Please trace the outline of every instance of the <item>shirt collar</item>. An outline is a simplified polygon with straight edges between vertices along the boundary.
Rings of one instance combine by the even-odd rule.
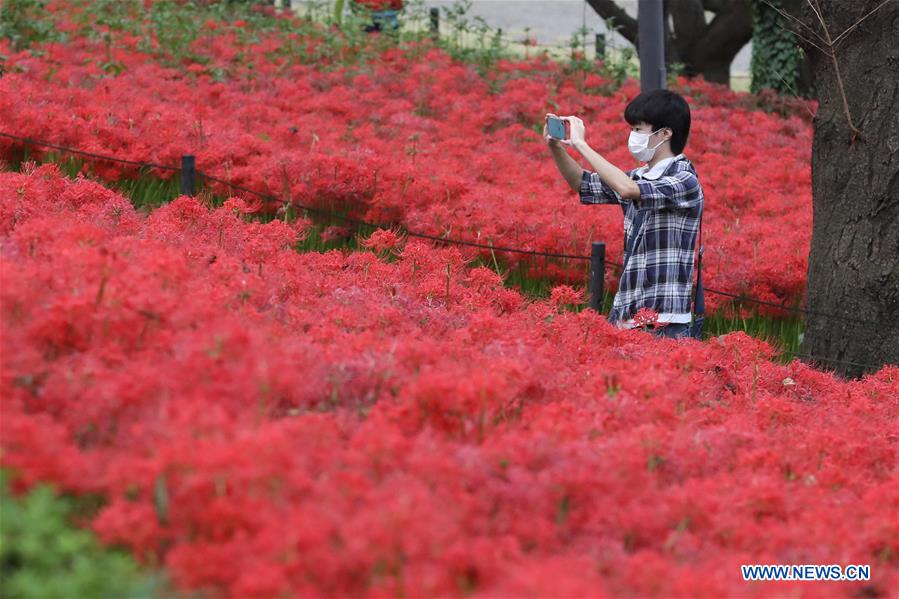
[[[650,169],[647,164],[635,170],[635,174],[645,179],[658,179],[673,161],[685,158],[684,154],[683,153],[661,160]]]

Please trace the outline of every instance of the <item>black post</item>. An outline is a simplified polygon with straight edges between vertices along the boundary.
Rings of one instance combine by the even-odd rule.
[[[605,34],[601,33],[597,33],[595,37],[595,51],[597,59],[605,59],[606,42],[606,38]]]
[[[602,307],[604,288],[605,243],[601,242],[592,242],[591,263],[590,288],[591,294],[590,307],[598,312],[602,312]]]
[[[658,0],[639,0],[638,9],[638,30],[641,90],[643,92],[666,88],[665,50],[665,37],[663,7],[663,3]]]
[[[434,7],[430,9],[430,33],[432,38],[436,40],[439,35],[439,8]]]
[[[195,155],[182,155],[181,180],[181,195],[194,196],[196,195],[196,180]]]

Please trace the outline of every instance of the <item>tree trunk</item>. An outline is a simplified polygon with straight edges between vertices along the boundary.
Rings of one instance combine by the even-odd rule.
[[[814,75],[812,71],[810,59],[805,54],[799,65],[796,83],[796,90],[799,96],[806,98],[813,99],[817,96],[814,87]]]
[[[684,65],[683,74],[688,77],[701,75],[708,81],[730,85],[730,66],[734,58],[743,46],[752,39],[752,17],[748,0],[664,0],[666,43],[666,64],[678,62]],[[632,17],[614,0],[586,0],[602,19],[613,19],[615,29],[638,49],[638,20]],[[707,24],[705,14],[707,9],[714,12],[714,18]],[[673,32],[668,16],[673,23]]]
[[[803,45],[813,69],[819,105],[814,124],[812,159],[813,227],[807,282],[807,304],[808,310],[879,323],[873,326],[809,314],[801,352],[822,358],[820,362],[851,378],[876,369],[844,362],[878,366],[899,363],[899,83],[899,2],[887,2],[834,45],[838,70],[830,56],[805,41]],[[831,41],[881,4],[881,0],[816,0],[828,32],[806,2],[794,7],[806,27],[793,30],[828,50],[827,44],[818,39],[812,31]],[[842,86],[848,107],[843,104]]]
[[[705,80],[726,85],[730,85],[730,66],[737,53],[752,39],[752,16],[749,0],[733,0],[727,3],[727,9],[718,11],[712,20],[706,25],[702,3],[697,0],[672,0],[675,11],[673,15],[674,31],[682,60],[686,66],[684,74],[688,76],[702,75]],[[686,6],[695,3],[700,5],[694,14],[686,10]],[[685,21],[702,18],[702,27],[698,22],[686,25]],[[687,17],[678,19],[679,15]]]

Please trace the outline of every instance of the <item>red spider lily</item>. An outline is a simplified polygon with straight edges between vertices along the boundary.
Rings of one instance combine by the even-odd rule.
[[[362,246],[373,250],[379,253],[384,252],[395,253],[395,250],[401,247],[404,242],[404,236],[397,231],[393,230],[378,229],[370,236],[360,242]]]
[[[250,40],[225,26],[194,50],[208,59],[207,72],[194,77],[160,66],[153,55],[141,51],[135,38],[116,39],[114,58],[127,67],[117,77],[104,77],[95,59],[106,51],[104,43],[75,35],[64,45],[48,44],[46,56],[3,49],[9,68],[0,82],[0,104],[6,130],[132,160],[178,164],[181,154],[195,153],[200,169],[223,179],[312,207],[340,210],[357,218],[402,224],[415,231],[467,239],[490,238],[496,245],[587,255],[591,241],[606,240],[609,260],[620,261],[622,230],[615,206],[582,206],[558,174],[533,126],[541,122],[551,96],[565,98],[565,106],[551,110],[581,115],[587,123],[587,140],[622,169],[635,166],[626,148],[627,128],[622,118],[625,103],[639,91],[636,81],[629,81],[613,94],[599,76],[587,76],[582,87],[549,60],[501,61],[485,78],[432,47],[416,58],[402,48],[384,51],[369,76],[338,67],[329,71],[272,57],[280,42],[274,35],[260,33],[258,42]],[[704,219],[705,281],[709,287],[788,304],[802,302],[811,229],[810,119],[816,103],[798,101],[774,108],[787,116],[760,111],[773,108],[768,98],[734,92],[699,80],[679,79],[676,87],[692,103],[693,123],[687,153],[699,171],[708,204]],[[134,170],[121,164],[92,162],[90,168],[104,177],[116,178]],[[254,200],[252,211],[273,213],[281,203]],[[10,159],[17,150],[9,140],[0,139],[0,158]],[[725,308],[731,300],[709,293],[709,309]],[[549,279],[560,284],[575,273],[560,272]],[[52,6],[65,23],[66,3]],[[312,53],[316,40],[311,35],[302,39]],[[790,222],[791,235],[781,235],[782,223]],[[760,311],[783,316],[779,309],[761,307]],[[507,255],[510,264],[521,258]]]
[[[885,594],[899,582],[896,511],[899,507],[896,442],[899,370],[891,365],[858,381],[845,381],[801,363],[779,364],[772,347],[740,332],[703,342],[628,335],[592,311],[558,313],[558,302],[575,300],[574,290],[557,287],[550,301],[525,301],[488,268],[466,269],[470,255],[410,239],[391,263],[370,252],[297,253],[288,247],[294,231],[283,223],[245,223],[234,206],[211,209],[186,196],[144,217],[123,198],[87,180],[65,180],[52,165],[21,173],[0,172],[0,416],[0,464],[15,470],[17,490],[52,481],[64,492],[100,494],[105,504],[90,524],[102,539],[164,566],[180,590],[221,596],[548,595],[596,596],[763,595],[774,593],[829,595]],[[872,563],[871,582],[760,583],[748,591],[739,574],[740,563],[851,563]]]
[[[527,301],[490,269],[466,267],[478,250],[397,239],[392,262],[371,252],[296,253],[291,247],[311,221],[246,223],[245,213],[274,211],[287,200],[425,232],[541,251],[587,254],[591,240],[607,240],[610,260],[621,259],[621,226],[616,207],[584,207],[558,177],[535,130],[552,95],[588,122],[588,141],[617,164],[630,166],[621,111],[639,87],[633,80],[614,93],[600,77],[584,79],[585,94],[550,61],[500,61],[485,79],[436,49],[387,50],[365,75],[341,67],[329,72],[277,54],[280,39],[261,32],[257,43],[225,26],[191,49],[209,60],[192,75],[162,67],[128,35],[109,49],[125,70],[111,78],[97,64],[107,49],[62,20],[71,40],[18,54],[0,40],[8,69],[0,80],[3,130],[133,160],[178,164],[181,154],[195,153],[201,170],[282,200],[232,199],[216,210],[185,196],[143,217],[125,198],[86,179],[66,180],[55,166],[28,165],[21,173],[0,172],[0,464],[15,470],[17,491],[50,481],[67,493],[99,493],[105,503],[90,525],[106,541],[166,568],[181,591],[219,596],[647,596],[886,595],[899,586],[897,431],[899,369],[891,365],[858,381],[845,381],[796,361],[781,365],[772,346],[738,332],[702,342],[629,335],[589,309],[576,313],[559,309],[581,299],[571,287],[557,286],[548,301]],[[697,165],[709,201],[704,233],[706,284],[779,302],[802,297],[811,224],[809,112],[815,103],[783,103],[682,79],[677,85],[694,106],[689,155]],[[743,583],[740,563],[872,563],[871,582]],[[135,176],[131,166],[91,162],[86,168],[103,177]],[[0,137],[0,158],[14,159],[20,148]],[[299,35],[293,40],[314,54],[320,40]],[[572,267],[548,264],[554,280],[575,273]],[[394,243],[386,230],[370,241],[373,250]],[[351,236],[350,228],[333,227],[325,236]],[[73,4],[48,3],[60,15]]]
[[[559,310],[566,306],[575,305],[579,305],[584,303],[584,292],[581,290],[576,290],[567,285],[560,285],[553,288],[550,295],[550,303]]]
[[[650,308],[642,308],[634,314],[633,319],[638,326],[643,327],[657,324],[659,315],[656,311]]]

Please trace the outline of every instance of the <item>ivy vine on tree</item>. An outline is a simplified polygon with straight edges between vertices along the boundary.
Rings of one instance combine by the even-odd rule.
[[[794,35],[783,26],[783,17],[774,7],[781,7],[781,0],[752,0],[753,24],[753,41],[751,63],[751,92],[756,93],[765,88],[771,88],[785,95],[799,95],[801,86],[799,82],[800,68],[805,58],[802,50],[795,42]]]

